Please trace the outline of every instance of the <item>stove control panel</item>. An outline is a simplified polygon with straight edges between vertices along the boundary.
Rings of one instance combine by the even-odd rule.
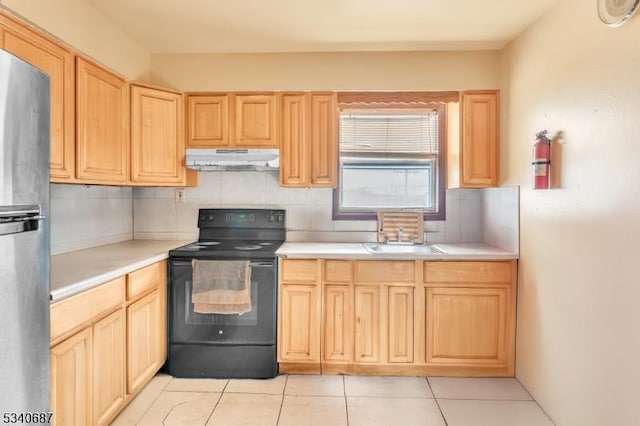
[[[200,209],[198,219],[198,228],[247,228],[270,229],[284,229],[285,223],[285,210],[258,209]]]
[[[284,212],[282,211],[272,211],[269,216],[269,222],[276,222],[283,223],[284,221]]]

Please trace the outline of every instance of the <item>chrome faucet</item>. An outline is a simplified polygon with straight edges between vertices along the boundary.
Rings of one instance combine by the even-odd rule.
[[[402,241],[403,233],[404,232],[403,228],[399,228],[397,232],[397,241],[400,242]]]

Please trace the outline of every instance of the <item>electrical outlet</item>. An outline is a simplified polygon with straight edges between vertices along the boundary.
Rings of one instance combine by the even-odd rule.
[[[178,203],[185,203],[185,189],[183,188],[176,188],[175,191],[175,201]]]

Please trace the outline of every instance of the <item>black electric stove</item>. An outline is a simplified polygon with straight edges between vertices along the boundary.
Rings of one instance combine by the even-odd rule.
[[[169,293],[168,367],[169,373],[176,377],[241,378],[267,378],[277,376],[276,344],[277,264],[275,252],[285,239],[285,210],[259,209],[200,209],[198,218],[199,236],[198,241],[170,251],[169,256]],[[206,314],[195,312],[191,301],[192,283],[192,263],[193,259],[213,261],[235,260],[248,262],[251,270],[251,311],[241,314]]]

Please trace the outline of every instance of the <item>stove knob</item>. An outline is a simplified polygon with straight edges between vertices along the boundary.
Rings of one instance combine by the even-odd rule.
[[[283,222],[283,215],[278,215],[277,220],[279,222]]]

